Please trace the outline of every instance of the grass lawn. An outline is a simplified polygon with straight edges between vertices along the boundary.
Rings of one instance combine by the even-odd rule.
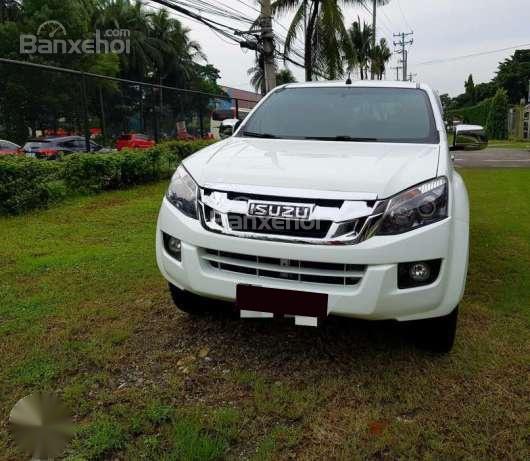
[[[506,170],[463,170],[472,203],[472,242],[469,275],[455,349],[449,356],[434,356],[415,348],[395,324],[331,320],[319,329],[296,327],[290,322],[244,321],[222,318],[191,318],[176,311],[155,265],[153,240],[158,207],[166,184],[161,183],[128,190],[74,199],[60,207],[15,218],[0,218],[0,407],[1,411],[0,450],[1,459],[27,459],[15,450],[5,431],[6,415],[17,400],[31,392],[43,389],[58,390],[74,415],[80,431],[65,455],[70,459],[145,459],[210,460],[223,458],[263,460],[290,459],[529,459],[530,267],[530,169]]]
[[[510,148],[518,150],[530,150],[530,141],[525,141],[503,140],[490,140],[488,144],[490,148],[491,147],[502,148]]]

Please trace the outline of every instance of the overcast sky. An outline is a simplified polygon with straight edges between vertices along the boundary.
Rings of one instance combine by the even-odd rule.
[[[526,44],[525,48],[530,48],[530,0],[391,0],[388,5],[378,8],[378,38],[385,37],[391,43],[393,33],[414,31],[414,43],[409,49],[409,71],[418,75],[414,78],[429,83],[441,93],[449,93],[452,97],[463,92],[463,82],[471,72],[476,83],[489,81],[494,75],[498,62],[513,54],[513,49],[470,58],[429,64],[421,64],[428,61],[484,52]],[[184,17],[177,16],[191,31],[191,37],[200,43],[210,63],[221,71],[221,84],[244,89],[251,89],[246,70],[253,65],[254,52],[241,50],[238,45],[218,36],[207,27]],[[243,15],[253,19],[257,16],[258,0],[208,0],[237,10]],[[350,24],[357,16],[371,23],[371,16],[363,7],[350,7],[344,9],[346,24]],[[290,22],[290,16],[276,18],[273,26],[276,33],[285,38],[285,28]],[[288,65],[300,82],[304,80],[303,70],[293,65]],[[395,70],[388,69],[386,79],[395,79]],[[395,66],[399,58],[394,54],[389,67]],[[304,44],[299,40],[298,45],[301,50]],[[371,8],[371,0],[366,0],[366,4]],[[216,18],[221,22],[225,22],[224,18]]]

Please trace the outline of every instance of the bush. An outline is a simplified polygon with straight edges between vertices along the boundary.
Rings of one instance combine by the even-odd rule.
[[[175,141],[161,144],[147,150],[124,150],[118,153],[92,154],[78,154],[70,156],[65,159],[65,179],[69,187],[74,190],[80,190],[86,192],[97,192],[103,190],[116,189],[157,180],[169,177],[174,171],[179,162],[184,158],[209,144],[201,141],[186,142],[180,141]]]
[[[461,119],[463,123],[471,124],[475,124],[479,125],[486,126],[488,117],[491,109],[492,103],[493,98],[488,98],[473,106],[450,110],[446,112],[446,117],[449,121],[455,118]]]
[[[5,157],[0,160],[0,214],[18,214],[34,208],[43,208],[63,198],[65,192],[56,186],[62,175],[63,167],[59,162],[50,162],[18,157]]]
[[[64,175],[67,186],[73,190],[78,190],[82,192],[97,192],[109,188],[113,181],[116,182],[116,178],[119,167],[119,163],[116,154],[75,154],[67,157],[64,163]]]
[[[508,96],[506,90],[499,88],[492,101],[491,108],[487,121],[486,126],[487,133],[490,139],[495,139],[502,140],[508,138],[508,115],[509,105]]]
[[[10,157],[0,158],[0,214],[17,214],[35,208],[42,208],[62,200],[71,192],[91,193],[122,188],[170,177],[182,159],[212,143],[209,141],[170,141],[145,150],[125,150],[118,152],[98,154],[94,153],[80,153],[65,157],[63,161],[47,161],[28,158]]]

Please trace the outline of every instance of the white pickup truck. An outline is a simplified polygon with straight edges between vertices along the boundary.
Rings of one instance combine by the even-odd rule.
[[[464,291],[468,261],[469,219],[468,195],[462,179],[452,166],[451,149],[479,149],[487,144],[482,128],[456,130],[454,145],[448,145],[439,97],[427,85],[404,82],[359,81],[286,84],[269,93],[229,138],[208,147],[185,159],[174,174],[159,213],[156,238],[157,262],[178,308],[191,314],[219,307],[215,300],[229,301],[244,317],[291,316],[297,324],[314,325],[329,316],[408,321],[421,344],[441,353],[451,350],[454,341],[459,304]]]

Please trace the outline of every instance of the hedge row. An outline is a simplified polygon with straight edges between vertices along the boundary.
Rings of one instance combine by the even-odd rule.
[[[447,111],[446,118],[450,120],[456,118],[461,119],[463,123],[471,124],[475,124],[479,125],[486,126],[489,114],[491,110],[493,98],[488,98],[473,106],[457,109]]]
[[[170,141],[145,150],[126,150],[119,152],[101,154],[93,153],[84,153],[71,155],[58,162],[16,157],[0,157],[0,214],[19,214],[34,208],[44,208],[63,199],[72,192],[90,193],[113,189],[118,189],[170,177],[178,164],[182,159],[211,143],[210,141]]]

